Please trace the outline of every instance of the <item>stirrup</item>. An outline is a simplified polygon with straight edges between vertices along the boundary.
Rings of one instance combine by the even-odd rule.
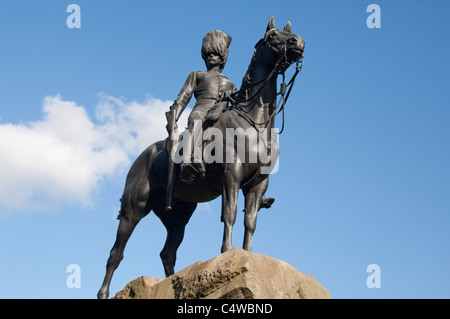
[[[196,167],[195,162],[194,166],[192,163],[183,163],[181,166],[180,177],[180,181],[188,184],[192,183],[196,176],[201,175],[205,176],[205,170],[202,164],[198,163],[199,166],[200,164],[200,167]]]

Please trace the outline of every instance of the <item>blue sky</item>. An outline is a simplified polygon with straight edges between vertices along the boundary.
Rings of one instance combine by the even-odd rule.
[[[260,212],[252,250],[285,261],[302,272],[311,274],[328,289],[334,298],[450,298],[450,255],[448,251],[450,240],[450,151],[450,62],[450,2],[442,1],[286,1],[278,7],[271,1],[194,1],[8,1],[0,4],[0,298],[94,298],[102,282],[107,258],[115,237],[119,202],[127,170],[138,154],[148,145],[164,137],[164,112],[176,97],[189,72],[205,68],[200,55],[201,40],[209,30],[220,29],[233,37],[224,74],[239,87],[253,52],[253,46],[264,34],[269,18],[274,15],[278,29],[290,20],[294,31],[306,41],[304,64],[287,105],[285,131],[280,137],[280,167],[272,176],[266,195],[277,198],[272,208]],[[127,245],[124,259],[115,274],[111,287],[111,295],[142,274],[162,278],[164,273],[158,256],[165,239],[165,229],[152,213],[141,221]],[[220,220],[220,203],[219,199],[199,206],[187,227],[185,238],[178,252],[177,271],[197,261],[211,259],[220,252],[223,226]],[[371,29],[366,26],[367,5],[377,3],[381,9],[381,29]],[[66,7],[73,2],[81,7],[81,29],[68,29]],[[366,284],[369,264],[378,264],[381,270],[381,288],[368,288]],[[243,235],[242,200],[241,194],[233,237],[234,246],[241,247]],[[79,265],[81,288],[68,288],[66,268],[72,264]]]

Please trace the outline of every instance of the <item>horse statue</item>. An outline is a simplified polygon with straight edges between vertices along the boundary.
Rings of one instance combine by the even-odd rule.
[[[277,76],[285,71],[293,63],[301,61],[305,44],[301,37],[293,33],[291,23],[287,23],[283,30],[275,29],[275,22],[273,16],[269,21],[264,37],[256,43],[253,56],[239,91],[229,97],[232,105],[224,110],[210,128],[222,133],[223,142],[215,144],[223,147],[222,154],[230,155],[231,160],[207,162],[205,174],[196,177],[187,184],[176,177],[172,189],[171,210],[166,210],[166,191],[168,187],[168,176],[170,153],[166,150],[164,141],[159,141],[151,145],[140,154],[131,167],[127,175],[118,218],[120,220],[115,241],[106,264],[106,273],[101,287],[97,295],[99,299],[108,298],[111,279],[121,260],[127,242],[139,221],[151,211],[157,215],[167,229],[167,236],[165,244],[160,254],[166,277],[175,273],[176,252],[183,239],[185,227],[196,208],[197,203],[211,201],[222,195],[222,214],[221,219],[224,224],[223,242],[221,248],[222,253],[232,248],[232,228],[236,220],[238,191],[242,190],[245,197],[244,221],[245,231],[243,249],[251,251],[252,239],[261,203],[268,186],[270,170],[278,156],[278,146],[273,135],[275,116],[281,110],[277,105]],[[261,159],[249,160],[255,152],[271,154],[271,166]],[[251,131],[256,136],[264,136],[258,144],[258,152],[248,142]],[[287,84],[283,83],[280,93],[284,99]],[[228,139],[230,131],[235,134]],[[220,153],[217,148],[215,156]],[[215,137],[216,143],[218,138],[217,133]]]

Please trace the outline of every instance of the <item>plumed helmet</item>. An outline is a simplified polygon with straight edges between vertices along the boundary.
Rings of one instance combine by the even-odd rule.
[[[219,30],[213,30],[208,32],[203,39],[202,50],[201,49],[202,58],[206,61],[207,57],[211,52],[215,53],[221,57],[223,62],[222,61],[221,70],[223,69],[227,60],[228,55],[228,51],[231,41],[231,36]]]

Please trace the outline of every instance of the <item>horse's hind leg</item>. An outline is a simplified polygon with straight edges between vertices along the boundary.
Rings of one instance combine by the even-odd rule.
[[[110,255],[107,261],[106,270],[106,274],[102,285],[97,295],[98,299],[106,299],[109,295],[109,288],[114,271],[116,270],[123,257],[124,250],[127,242],[136,226],[140,220],[145,214],[146,201],[142,200],[140,201],[122,197],[122,201],[121,210],[119,216],[120,221],[118,228],[115,242],[110,252]]]
[[[165,212],[164,207],[155,210],[156,215],[160,218],[167,230],[167,236],[165,244],[160,254],[166,277],[167,277],[175,273],[174,267],[175,267],[177,249],[180,245],[184,237],[185,227],[197,206],[197,203],[177,202],[170,213]]]

